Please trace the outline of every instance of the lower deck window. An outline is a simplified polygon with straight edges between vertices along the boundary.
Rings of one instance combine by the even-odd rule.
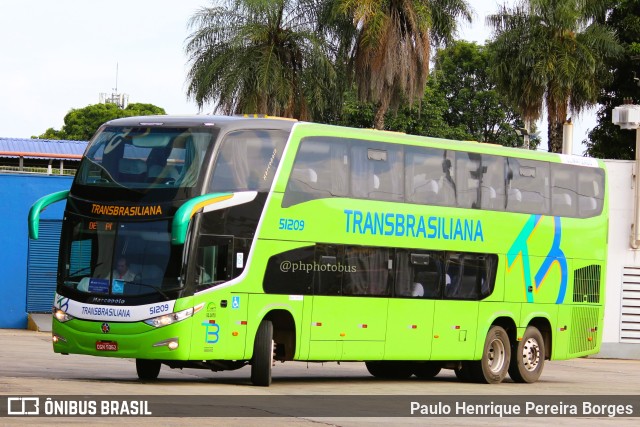
[[[265,293],[297,294],[302,295],[353,296],[477,300],[484,299],[494,291],[498,255],[492,254],[483,254],[341,245],[317,244],[287,251],[273,256],[268,260],[263,285]]]

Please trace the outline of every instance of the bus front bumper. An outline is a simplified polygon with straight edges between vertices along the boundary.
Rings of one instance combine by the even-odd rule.
[[[143,322],[122,323],[114,322],[91,321],[76,319],[63,323],[54,318],[52,328],[53,349],[55,353],[70,354],[82,354],[107,357],[130,358],[165,360],[188,360],[190,346],[192,318],[186,319],[177,323],[157,328],[148,325]]]

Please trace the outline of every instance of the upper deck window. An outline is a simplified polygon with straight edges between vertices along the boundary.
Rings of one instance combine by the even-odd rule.
[[[428,205],[558,216],[588,218],[600,215],[604,206],[605,174],[601,168],[464,151],[325,136],[315,136],[302,139],[289,176],[282,204],[285,207],[318,199],[337,197],[348,197],[370,200],[403,202]]]
[[[97,186],[109,186],[131,188],[169,188],[194,187],[198,182],[206,152],[212,143],[213,134],[206,130],[183,128],[149,127],[106,127],[91,144],[82,163],[76,179],[78,184]]]
[[[357,198],[392,201],[404,201],[404,152],[402,146],[382,143],[374,141],[325,137],[312,137],[303,139],[286,188],[283,205],[288,206],[319,198],[351,196]]]
[[[246,130],[230,132],[224,139],[216,158],[212,180],[209,186],[209,191],[213,192],[226,191],[268,191],[271,185],[281,158],[289,134],[283,131],[259,129],[261,130]]]

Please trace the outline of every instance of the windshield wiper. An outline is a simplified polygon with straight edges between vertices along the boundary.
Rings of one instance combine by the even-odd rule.
[[[108,183],[113,183],[117,185],[120,185],[106,169],[103,165],[99,163],[88,157],[86,157],[87,162],[88,161],[98,168],[103,172],[98,179],[102,181],[97,181],[95,182]]]
[[[98,183],[106,183],[113,184],[124,189],[130,190],[139,194],[145,194],[144,192],[138,189],[130,187],[122,183],[115,179],[107,169],[101,164],[89,158],[86,159],[104,172],[100,176],[97,180],[93,182],[93,184]]]
[[[67,275],[62,278],[62,281],[65,281],[70,278],[79,275],[79,274],[88,270],[90,272],[94,269],[103,264],[103,262],[99,262],[101,263],[98,263],[94,266],[90,266],[84,267],[73,272]]]
[[[153,285],[145,284],[145,283],[129,281],[126,281],[123,283],[128,284],[135,285],[152,289],[163,297],[164,297],[166,301],[169,301],[171,298],[166,295],[161,289]]]

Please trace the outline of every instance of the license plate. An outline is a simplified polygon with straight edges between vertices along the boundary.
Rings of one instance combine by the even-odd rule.
[[[113,341],[97,341],[96,344],[96,350],[99,351],[117,351],[118,347],[117,342]]]

